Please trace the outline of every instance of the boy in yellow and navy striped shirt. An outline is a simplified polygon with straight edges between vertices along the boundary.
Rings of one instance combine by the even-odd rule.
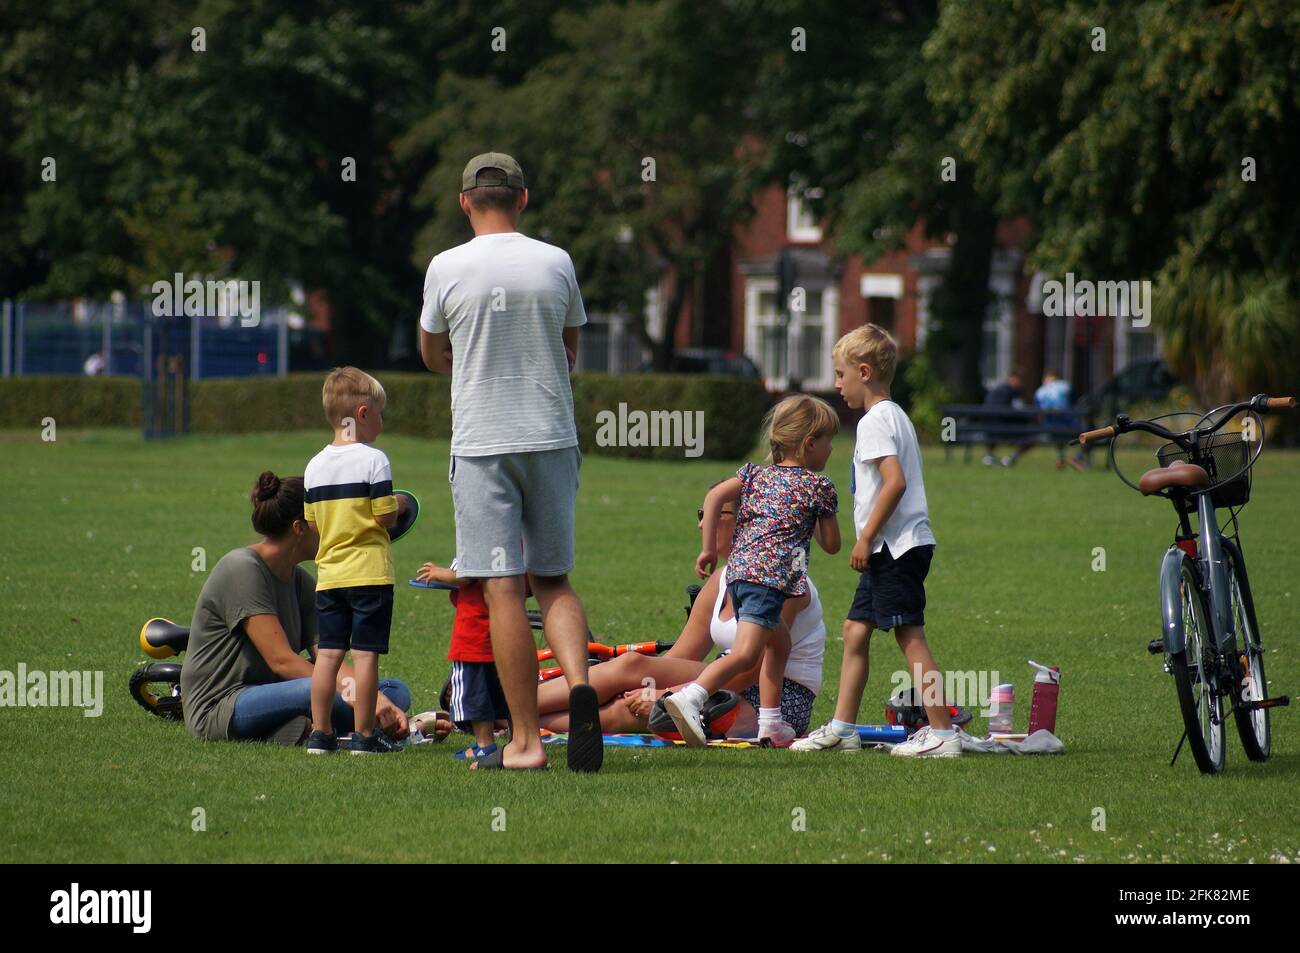
[[[305,518],[319,533],[316,605],[319,641],[311,691],[313,727],[307,751],[315,755],[338,750],[331,718],[338,674],[346,652],[351,648],[355,681],[353,753],[377,753],[394,750],[377,739],[375,725],[378,685],[378,655],[387,653],[392,614],[394,574],[388,529],[397,519],[398,502],[393,493],[391,467],[386,454],[371,445],[382,430],[386,397],[382,385],[373,377],[351,366],[334,369],[325,381],[322,396],[325,413],[334,431],[334,440],[310,461],[304,474]]]

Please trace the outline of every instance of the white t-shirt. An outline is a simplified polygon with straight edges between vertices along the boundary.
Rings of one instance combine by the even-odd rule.
[[[930,523],[922,474],[920,448],[912,422],[899,406],[891,400],[882,400],[869,409],[859,421],[852,467],[855,535],[860,535],[884,481],[876,461],[885,456],[897,456],[907,486],[894,511],[873,541],[872,552],[879,552],[887,543],[891,555],[896,558],[915,546],[936,543]]]
[[[820,691],[826,636],[822,607],[817,589],[811,577],[807,576],[810,604],[797,614],[791,624],[791,652],[786,666],[785,677],[806,687],[815,694]],[[721,579],[710,622],[710,634],[713,642],[722,651],[733,649],[737,629],[735,615],[725,620],[720,618],[726,594],[726,587]]]
[[[583,325],[587,319],[571,258],[564,250],[515,232],[482,235],[433,257],[426,274],[421,326],[430,333],[450,332],[453,360],[451,393],[453,426],[452,455],[474,456],[559,449],[578,445],[567,359],[561,330]]]

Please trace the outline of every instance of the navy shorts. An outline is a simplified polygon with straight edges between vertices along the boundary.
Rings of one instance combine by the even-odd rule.
[[[783,605],[787,598],[786,594],[776,589],[756,583],[742,580],[738,580],[727,585],[727,592],[731,599],[736,619],[757,624],[767,629],[776,629],[780,624]]]
[[[934,549],[932,544],[915,546],[895,560],[886,544],[881,551],[871,555],[867,569],[861,575],[848,616],[849,620],[867,623],[875,628],[886,630],[905,625],[923,625],[926,600],[924,581],[929,571]]]
[[[510,714],[494,662],[470,662],[454,661],[452,667],[449,707],[452,721],[461,731],[470,731],[473,722],[493,722],[499,720],[509,720]]]
[[[388,651],[393,605],[394,585],[379,585],[336,588],[316,591],[316,602],[319,648],[326,649],[367,651],[385,655]]]

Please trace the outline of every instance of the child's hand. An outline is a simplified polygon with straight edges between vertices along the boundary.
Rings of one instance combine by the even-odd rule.
[[[435,581],[435,573],[442,568],[438,564],[431,562],[427,562],[420,567],[420,569],[417,574],[417,578],[424,582],[430,582]]]
[[[867,569],[868,564],[871,553],[872,543],[871,539],[859,538],[855,544],[851,554],[850,564],[855,571],[862,572]]]
[[[717,554],[715,549],[703,549],[697,558],[696,567],[697,576],[703,579],[707,579],[712,573],[716,565],[717,559]]]

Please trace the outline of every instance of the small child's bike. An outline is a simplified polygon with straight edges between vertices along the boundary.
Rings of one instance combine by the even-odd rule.
[[[1079,435],[1080,445],[1138,431],[1168,441],[1156,450],[1159,466],[1144,473],[1134,484],[1117,465],[1114,439],[1110,443],[1109,464],[1124,483],[1148,496],[1156,495],[1171,500],[1179,516],[1179,529],[1163,560],[1159,577],[1163,635],[1147,644],[1151,654],[1164,654],[1164,669],[1174,676],[1185,732],[1174,753],[1174,762],[1186,741],[1201,772],[1214,775],[1224,768],[1227,711],[1232,713],[1247,758],[1264,762],[1271,754],[1270,708],[1290,704],[1287,696],[1268,698],[1263,646],[1239,538],[1237,515],[1250,498],[1252,468],[1264,446],[1261,414],[1296,407],[1296,398],[1259,395],[1246,401],[1217,408],[1205,414],[1170,414],[1144,421],[1118,415],[1114,425]],[[1231,531],[1226,535],[1217,522],[1216,509],[1229,509]],[[1188,419],[1193,421],[1187,430],[1174,430]],[[1197,531],[1193,533],[1189,516],[1197,516]]]

